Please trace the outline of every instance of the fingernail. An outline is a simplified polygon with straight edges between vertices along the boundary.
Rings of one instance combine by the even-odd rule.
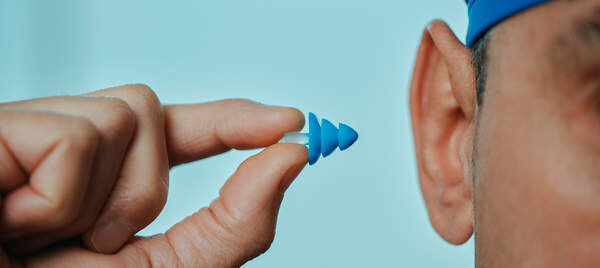
[[[98,252],[103,253],[114,253],[132,236],[134,232],[131,227],[127,225],[117,221],[112,221],[99,225],[96,230],[92,236],[91,241],[94,247]]]
[[[286,109],[290,108],[290,107],[278,105],[263,105],[264,107],[269,109],[276,110]]]
[[[434,21],[432,21],[428,23],[426,27],[426,30],[431,33],[432,27],[433,27]]]

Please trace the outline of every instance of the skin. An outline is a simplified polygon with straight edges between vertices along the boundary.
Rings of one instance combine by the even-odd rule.
[[[161,105],[153,91],[145,85],[129,85],[97,91],[81,96],[53,97],[0,104],[0,191],[2,196],[0,210],[0,267],[236,267],[266,251],[274,238],[276,218],[285,191],[307,163],[307,151],[304,146],[289,144],[274,144],[287,132],[300,130],[304,123],[304,116],[297,109],[264,105],[246,100],[231,100],[185,105]],[[162,234],[146,238],[134,237],[135,233],[153,221],[162,209],[167,197],[169,167],[205,158],[231,150],[266,147],[263,151],[243,162],[223,186],[217,199]]]
[[[454,244],[462,244],[475,234],[476,267],[600,267],[600,166],[597,162],[600,157],[600,37],[600,0],[560,1],[556,0],[523,12],[497,25],[491,32],[488,54],[489,64],[483,103],[476,104],[475,74],[471,65],[471,51],[462,45],[444,22],[434,21],[426,30],[419,49],[411,86],[410,104],[420,183],[432,227],[447,241]]]
[[[300,129],[303,123],[301,115],[293,109],[267,107],[241,100],[183,106],[161,106],[152,91],[144,86],[134,85],[91,93],[97,98],[63,97],[0,105],[0,135],[2,142],[0,153],[0,188],[3,196],[0,218],[0,239],[6,251],[0,253],[1,265],[50,266],[209,266],[238,266],[265,251],[273,239],[276,216],[284,191],[306,163],[306,149],[296,145],[273,145],[243,163],[224,186],[218,199],[163,234],[150,238],[132,238],[133,234],[153,220],[165,203],[168,168],[175,164],[196,160],[234,148],[242,149],[267,146],[274,143],[286,132]],[[600,41],[594,21],[599,21],[600,0],[561,1],[557,0],[514,16],[495,27],[490,38],[488,76],[482,105],[477,103],[471,50],[465,47],[444,23],[436,21],[428,26],[420,45],[410,90],[410,105],[420,184],[432,226],[449,243],[462,244],[475,234],[476,267],[600,267],[600,181],[600,166],[594,161],[600,158],[600,52]],[[108,221],[127,228],[100,235],[103,224]],[[271,133],[256,138],[253,133]]]

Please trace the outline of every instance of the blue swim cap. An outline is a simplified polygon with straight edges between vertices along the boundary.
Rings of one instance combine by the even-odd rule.
[[[467,47],[472,47],[483,34],[488,30],[505,19],[522,11],[531,7],[550,1],[551,0],[467,0],[469,21],[466,43]]]

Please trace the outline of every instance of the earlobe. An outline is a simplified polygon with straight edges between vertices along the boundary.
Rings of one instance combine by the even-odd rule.
[[[424,33],[418,53],[412,80],[410,94],[410,104],[415,146],[417,156],[420,185],[427,207],[431,223],[436,231],[447,241],[454,244],[461,244],[469,239],[473,232],[470,165],[475,105],[475,80],[471,63],[471,52],[455,36],[445,23],[437,21],[431,24]]]

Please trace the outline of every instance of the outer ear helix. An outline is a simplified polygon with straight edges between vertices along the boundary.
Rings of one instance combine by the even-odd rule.
[[[465,174],[469,173],[470,166],[464,162],[463,149],[469,142],[467,135],[471,125],[475,102],[469,100],[470,81],[470,76],[463,71],[471,65],[470,51],[461,44],[444,22],[433,22],[425,31],[419,50],[411,84],[410,106],[421,190],[425,201],[432,226],[441,237],[452,244],[461,244],[467,241],[473,233],[472,202],[465,180]]]

